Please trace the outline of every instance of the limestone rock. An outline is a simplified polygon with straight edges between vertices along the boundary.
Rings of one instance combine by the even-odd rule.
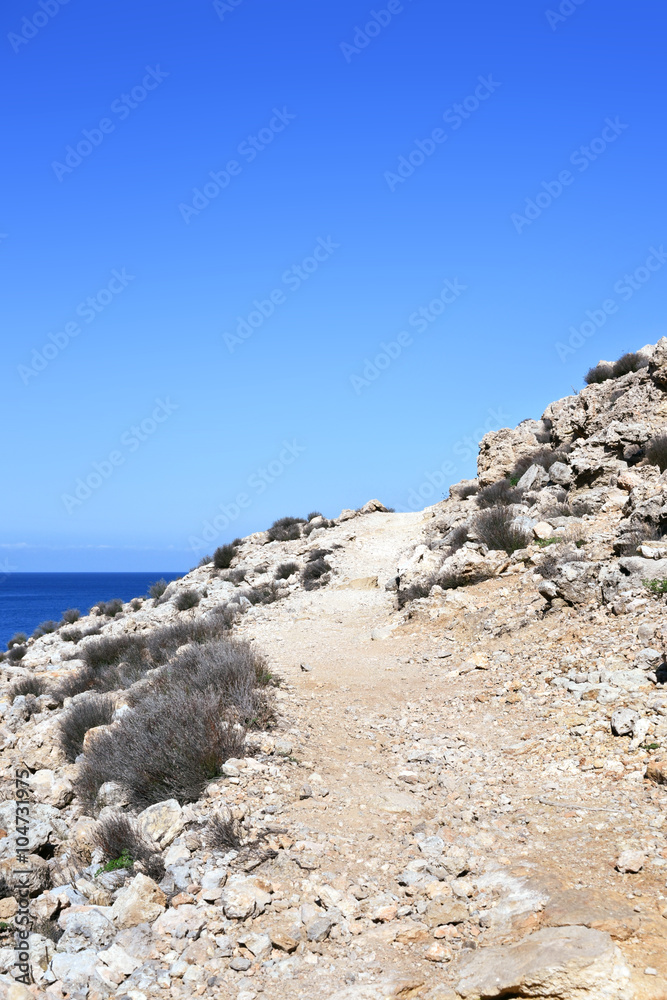
[[[176,799],[170,799],[152,805],[143,810],[136,818],[144,834],[149,840],[153,840],[162,848],[168,846],[182,830],[184,825],[183,810]]]
[[[53,770],[43,769],[37,771],[31,776],[30,785],[37,801],[53,806],[58,809],[62,809],[71,802],[74,796],[73,786],[66,777],[57,775]]]
[[[220,898],[221,905],[226,916],[233,919],[244,920],[251,916],[261,914],[271,898],[270,894],[259,887],[253,880],[240,875],[233,875],[227,882]]]
[[[498,997],[509,994],[537,997],[556,997],[560,1000],[627,1000],[629,971],[620,953],[608,934],[583,927],[574,926],[561,928],[547,928],[529,935],[519,943],[480,949],[461,963],[457,993],[468,1000]]]
[[[117,931],[110,919],[99,908],[92,906],[79,906],[63,912],[59,920],[60,926],[64,928],[64,932],[57,945],[57,950],[64,952],[80,952],[89,949],[98,949],[106,947],[113,941]]]
[[[644,856],[640,851],[629,849],[621,852],[616,862],[616,867],[619,872],[624,873],[636,874],[642,870],[645,860]]]
[[[164,912],[167,898],[157,884],[151,878],[139,873],[126,887],[121,890],[111,909],[111,915],[116,925],[121,928],[134,926],[144,922],[152,922]]]
[[[388,512],[388,510],[378,499],[372,499],[361,507],[359,513],[362,514],[366,514],[374,512]]]
[[[639,720],[639,713],[631,709],[626,708],[617,709],[612,715],[611,720],[611,725],[612,733],[617,736],[622,736],[631,735],[633,731],[635,723]]]
[[[656,760],[652,760],[647,764],[646,777],[657,784],[667,784],[667,760],[658,761]]]
[[[75,953],[57,952],[54,956],[52,962],[52,969],[55,976],[70,990],[81,989],[89,989],[95,978],[96,967],[100,964],[96,950],[87,949]]]

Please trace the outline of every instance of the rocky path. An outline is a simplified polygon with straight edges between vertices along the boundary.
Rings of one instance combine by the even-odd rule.
[[[572,995],[656,998],[667,996],[667,853],[664,836],[665,789],[643,780],[647,752],[611,736],[607,711],[594,701],[578,701],[550,684],[557,662],[569,652],[598,655],[605,644],[624,653],[640,648],[632,615],[612,623],[600,612],[587,618],[570,608],[542,618],[545,601],[516,573],[439,598],[416,602],[410,617],[396,611],[396,595],[383,587],[396,571],[396,553],[415,537],[425,515],[373,515],[338,527],[326,541],[341,544],[335,584],[326,590],[297,594],[243,621],[238,633],[255,642],[285,680],[282,702],[293,775],[279,818],[296,842],[281,871],[303,897],[325,885],[361,903],[368,918],[349,922],[355,936],[312,943],[313,964],[284,970],[287,978],[261,984],[269,997],[311,996],[325,969],[329,993],[347,987],[350,997],[383,996],[423,984],[435,996],[481,993],[488,970],[481,956],[492,955],[493,975],[511,977],[545,951],[553,959],[573,948],[584,971],[572,972]],[[539,935],[527,938],[528,957],[512,950],[512,943],[539,929]],[[252,992],[260,981],[249,976],[244,987]]]

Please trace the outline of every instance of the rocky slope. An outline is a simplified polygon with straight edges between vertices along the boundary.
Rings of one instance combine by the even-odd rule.
[[[647,457],[667,422],[667,339],[640,352],[641,367],[552,404],[541,419],[490,434],[481,443],[477,480],[453,486],[450,499],[416,514],[391,514],[378,503],[292,528],[293,540],[273,541],[262,531],[238,543],[227,572],[206,563],[171,585],[161,598],[131,602],[113,617],[95,614],[30,642],[3,662],[0,875],[0,997],[233,997],[290,1000],[319,994],[341,1000],[523,996],[655,1000],[667,997],[667,707],[663,581],[667,579],[667,475]],[[238,749],[208,775],[197,796],[137,798],[129,771],[90,790],[81,777],[114,733],[132,733],[132,719],[167,692],[176,718],[206,664],[221,664],[230,641],[265,672],[253,713],[236,691],[219,717]],[[17,985],[12,923],[21,903],[15,822],[16,770],[29,788],[29,885],[31,986]],[[110,718],[82,736],[82,753],[68,761],[60,735],[66,714],[104,689],[113,700]],[[100,844],[99,829],[120,816],[132,816],[147,854],[113,859]],[[165,758],[174,753],[166,727]]]

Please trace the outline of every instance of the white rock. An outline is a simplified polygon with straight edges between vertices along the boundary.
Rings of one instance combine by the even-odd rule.
[[[518,488],[526,491],[531,490],[538,489],[549,480],[549,476],[546,471],[541,465],[532,464],[521,477],[517,484]]]
[[[177,800],[169,799],[149,806],[137,816],[137,820],[142,830],[147,837],[159,844],[162,848],[168,846],[182,830],[184,825],[183,811]]]
[[[138,874],[126,887],[121,890],[112,907],[111,914],[114,921],[118,927],[131,927],[144,922],[152,922],[164,912],[166,903],[166,897],[160,888],[153,880],[142,874]]]
[[[611,719],[611,727],[613,735],[620,736],[631,735],[635,724],[640,718],[637,712],[628,708],[620,708],[613,712]]]
[[[616,862],[616,867],[619,872],[635,874],[642,870],[644,865],[645,857],[640,851],[629,849],[621,852]]]
[[[466,1000],[513,995],[557,998],[561,1000],[629,1000],[628,988],[630,972],[609,934],[579,926],[544,929],[529,935],[518,943],[505,946],[482,948],[463,960],[460,969],[461,978],[456,988],[458,994]]]
[[[132,974],[142,963],[131,955],[117,944],[113,944],[110,948],[99,953],[99,957],[109,969],[113,973],[117,975],[128,976]]]

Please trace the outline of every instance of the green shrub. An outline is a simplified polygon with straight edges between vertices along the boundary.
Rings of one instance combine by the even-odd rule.
[[[667,579],[653,579],[644,581],[644,584],[651,593],[658,595],[667,594]]]

